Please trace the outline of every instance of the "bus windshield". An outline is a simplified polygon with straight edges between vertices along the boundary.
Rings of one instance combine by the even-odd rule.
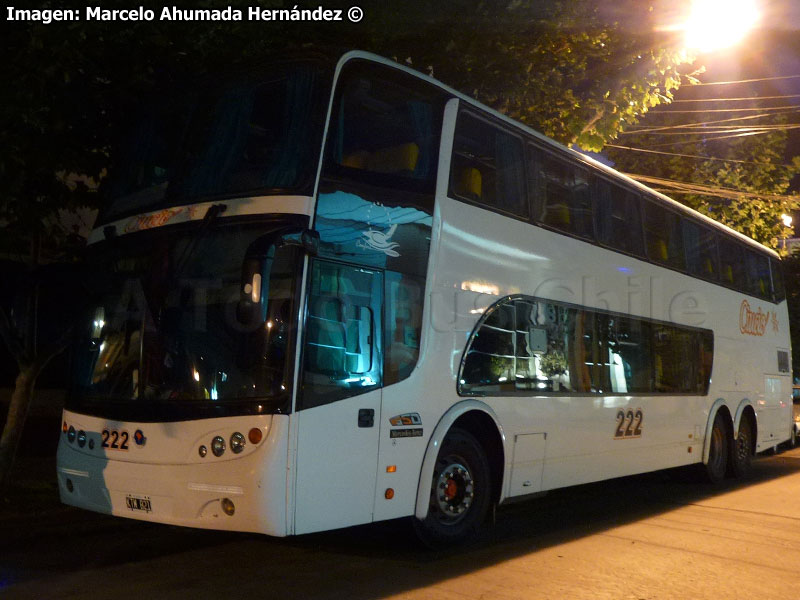
[[[94,245],[93,252],[90,308],[77,347],[75,376],[71,401],[73,409],[98,416],[143,420],[159,420],[287,410],[291,375],[291,360],[286,360],[293,342],[293,327],[300,254],[296,247],[274,247],[277,225],[263,222],[203,227],[197,223],[178,232],[153,230]]]
[[[323,69],[313,62],[301,62],[260,70],[244,79],[224,82],[180,93],[161,93],[150,103],[144,102],[130,121],[130,130],[121,136],[117,155],[119,159],[112,169],[107,192],[113,199],[101,218],[102,223],[162,207],[188,203],[208,198],[285,193],[310,195],[321,141],[325,99],[329,88]]]

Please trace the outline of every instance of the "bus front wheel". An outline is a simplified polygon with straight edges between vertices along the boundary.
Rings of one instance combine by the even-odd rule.
[[[490,467],[484,450],[475,438],[469,432],[453,428],[445,437],[438,454],[431,483],[428,513],[424,520],[412,519],[417,534],[424,543],[432,547],[446,546],[463,541],[475,535],[486,515],[490,500]]]

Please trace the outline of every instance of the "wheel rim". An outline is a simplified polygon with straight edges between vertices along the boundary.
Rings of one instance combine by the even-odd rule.
[[[459,459],[447,460],[437,479],[434,490],[436,501],[441,517],[441,521],[450,524],[460,521],[467,515],[474,498],[474,481],[468,467]]]

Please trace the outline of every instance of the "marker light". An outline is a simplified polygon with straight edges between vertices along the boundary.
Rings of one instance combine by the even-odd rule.
[[[249,430],[248,437],[249,443],[256,445],[261,441],[263,435],[261,429],[257,428],[253,428]]]
[[[244,435],[239,432],[235,432],[230,439],[230,445],[231,449],[235,454],[239,454],[244,450],[245,444],[245,440]]]
[[[224,453],[226,448],[225,441],[221,436],[217,436],[213,438],[211,445],[212,452],[216,457],[220,457]]]
[[[221,501],[221,506],[224,513],[229,516],[233,516],[235,512],[235,505],[231,500],[227,498],[223,498]]]
[[[76,431],[73,426],[70,426],[68,431],[67,434],[67,438],[70,443],[74,442],[76,437]]]
[[[394,490],[391,488],[387,488],[385,492],[385,499],[389,500],[393,499],[394,495]]]
[[[207,454],[208,450],[206,446],[205,445],[201,445],[198,449],[199,456],[204,459]]]

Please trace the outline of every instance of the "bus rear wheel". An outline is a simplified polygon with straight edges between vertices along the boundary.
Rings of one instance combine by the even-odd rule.
[[[724,416],[718,412],[715,417],[712,428],[708,460],[705,466],[705,473],[710,482],[716,484],[721,482],[725,477],[727,469],[729,454],[729,438]]]
[[[753,438],[752,425],[749,418],[745,416],[740,423],[737,437],[731,446],[730,466],[732,475],[738,478],[745,478],[750,475],[752,468],[752,442]]]
[[[428,513],[424,520],[413,519],[415,530],[419,538],[430,547],[441,547],[461,542],[474,536],[486,516],[490,499],[490,467],[484,450],[475,438],[466,431],[452,428],[442,443],[435,465],[431,484]]]

